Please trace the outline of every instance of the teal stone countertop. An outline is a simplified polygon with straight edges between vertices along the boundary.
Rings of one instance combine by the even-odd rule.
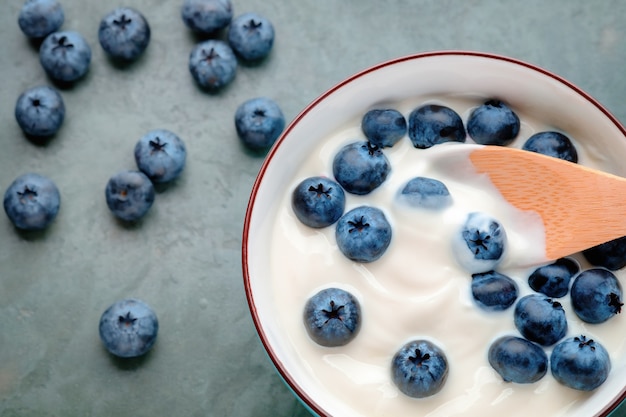
[[[234,83],[216,94],[203,93],[194,83],[187,68],[189,53],[198,40],[184,25],[180,16],[181,0],[126,0],[123,5],[139,9],[151,24],[152,38],[145,55],[132,65],[121,67],[108,60],[96,39],[100,18],[119,4],[100,0],[60,0],[65,10],[64,30],[78,30],[92,46],[93,57],[88,75],[70,88],[61,89],[67,111],[60,133],[43,146],[27,141],[13,118],[17,96],[28,87],[50,83],[39,63],[37,46],[26,39],[16,23],[22,0],[3,0],[0,4],[0,144],[0,188],[3,193],[16,176],[31,170],[50,176],[61,190],[61,210],[53,225],[43,233],[17,233],[4,214],[0,215],[0,417],[152,416],[304,417],[309,414],[281,381],[255,333],[244,292],[241,263],[242,228],[248,197],[264,156],[247,151],[239,142],[232,122],[236,107],[249,98],[266,95],[278,101],[288,122],[318,96],[353,73],[389,59],[420,52],[438,50],[469,50],[495,53],[526,61],[562,76],[594,97],[624,124],[626,120],[626,0],[504,0],[482,1],[425,0],[232,0],[236,15],[253,10],[271,19],[276,29],[275,47],[269,57],[257,65],[240,65]],[[142,134],[158,127],[176,132],[187,144],[188,162],[182,177],[169,187],[160,187],[150,214],[136,225],[126,227],[112,217],[103,198],[106,181],[117,171],[134,168],[133,147]],[[128,361],[116,360],[104,350],[98,336],[98,321],[105,308],[120,298],[139,297],[155,308],[161,326],[155,348],[143,358]],[[624,405],[613,415],[626,416]]]

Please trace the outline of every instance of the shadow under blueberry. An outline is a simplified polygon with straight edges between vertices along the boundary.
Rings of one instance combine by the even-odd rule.
[[[24,137],[30,142],[34,145],[40,147],[47,147],[53,140],[56,135],[44,136],[38,136],[30,135],[26,133],[23,133]]]
[[[154,348],[142,355],[137,357],[125,358],[119,357],[109,352],[104,348],[103,349],[108,355],[110,360],[119,370],[126,371],[133,371],[143,366],[151,360],[152,354]]]
[[[15,231],[23,240],[32,242],[45,239],[48,234],[50,233],[50,229],[54,227],[53,223],[44,229],[40,230],[28,230],[20,229],[14,226],[13,227]]]

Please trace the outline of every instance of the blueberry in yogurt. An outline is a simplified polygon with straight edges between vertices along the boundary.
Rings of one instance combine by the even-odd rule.
[[[487,214],[480,212],[472,212],[468,216],[465,222],[457,233],[454,235],[452,243],[454,254],[459,264],[465,268],[469,273],[477,273],[486,272],[494,269],[499,264],[504,253],[507,239],[505,230],[499,222]]]
[[[111,177],[108,182],[105,189],[105,195],[107,204],[111,212],[118,218],[124,221],[131,222],[138,220],[147,214],[153,203],[155,198],[155,192],[153,184],[145,174],[139,171],[126,170],[128,171],[121,171]]]
[[[138,169],[146,175],[153,183],[162,183],[169,182],[179,177],[184,169],[186,161],[186,148],[182,139],[172,132],[164,129],[156,129],[148,132],[137,142],[133,152]]]
[[[199,86],[210,91],[215,91],[226,86],[235,78],[237,67],[237,60],[235,54],[227,43],[223,41],[210,39],[197,44],[192,50],[189,57],[188,68],[193,78]]]
[[[340,251],[349,259],[358,262],[366,263],[375,261],[383,255],[391,242],[392,232],[391,226],[383,213],[380,209],[369,206],[360,206],[345,213],[338,221],[336,225],[335,237]]]
[[[373,109],[366,112],[363,117],[361,123],[361,129],[368,140],[373,144],[381,148],[387,147],[391,147],[404,137],[407,131],[407,123],[405,117],[397,109]]]
[[[325,177],[316,176],[307,178],[301,181],[292,192],[292,197],[291,201],[293,210],[297,218],[304,224],[310,227],[317,228],[321,228],[329,226],[337,222],[344,212],[345,204],[345,193],[339,184],[332,180]]]
[[[527,384],[536,382],[545,376],[548,370],[548,356],[540,346],[523,338],[514,336],[503,336],[494,341],[490,346],[488,353],[488,361],[492,368],[501,376],[504,381],[522,384]]]
[[[570,388],[583,391],[591,391],[597,388],[605,382],[609,374],[611,367],[610,357],[606,349],[598,342],[581,335],[569,338],[557,344],[554,348],[550,356],[550,366],[552,374],[557,381]]]
[[[338,183],[349,193],[359,195],[363,195],[368,194],[382,184],[386,179],[391,170],[390,164],[386,156],[379,147],[367,141],[357,141],[344,146],[338,151],[333,160],[333,174]]]
[[[106,53],[113,58],[125,61],[131,61],[137,59],[145,50],[149,43],[151,35],[150,27],[145,17],[138,11],[132,8],[124,7],[118,7],[104,16],[100,23],[98,31],[98,39],[101,46]]]
[[[402,189],[399,196],[400,200],[408,204],[413,207],[419,207],[434,210],[440,210],[452,205],[452,198],[448,189],[443,182],[432,178],[422,177],[415,177],[408,181]]]
[[[230,0],[184,0],[181,10],[181,16],[185,25],[192,30],[201,34],[212,34],[219,30],[228,26],[232,19],[233,15],[233,8]]]
[[[580,319],[588,323],[601,323],[606,321],[620,312],[623,305],[622,298],[622,292],[620,284],[616,277],[611,271],[601,268],[593,268],[583,271],[575,277],[570,293],[573,310]]]
[[[40,47],[39,53],[40,63],[49,77],[58,82],[70,83],[78,80],[86,74],[90,66],[92,53],[91,48],[85,39],[80,33],[73,31],[63,31],[52,33],[45,38]]]
[[[583,255],[588,262],[595,266],[600,266],[608,269],[612,271],[618,270],[626,266],[626,236],[624,236],[598,245],[583,251]]]
[[[16,178],[10,185],[5,192],[3,202],[4,209],[9,219],[16,228],[29,231],[36,230],[42,230],[48,227],[57,216],[60,206],[60,193],[55,183],[48,177],[35,173],[27,173]]]
[[[514,304],[518,296],[518,287],[514,280],[505,275],[495,271],[489,271],[472,275],[471,289],[472,295],[477,304],[482,308],[489,311],[499,311],[506,310]]]
[[[58,31],[64,23],[64,11],[62,5],[56,0],[27,0],[21,7],[18,17],[18,24],[23,33],[29,38],[36,39],[41,39],[54,32]]]
[[[265,150],[273,145],[283,131],[285,126],[285,117],[280,107],[276,101],[266,97],[257,97],[247,100],[240,104],[236,110],[234,118],[235,126],[238,136],[244,145],[253,150],[258,151]]]
[[[16,103],[14,112],[16,120],[23,132],[28,136],[38,138],[47,138],[52,136],[58,132],[65,118],[65,107],[63,99],[61,95],[55,88],[47,86],[37,86],[28,89],[21,93]]]
[[[444,386],[448,376],[448,364],[446,356],[442,349],[432,342],[425,340],[415,340],[405,344],[397,351],[392,360],[391,373],[393,382],[401,392],[410,397],[417,398],[424,398],[434,395],[440,391]]]
[[[465,142],[466,138],[466,132],[461,118],[455,111],[448,107],[434,104],[427,104],[416,109],[411,112],[408,119],[408,134],[411,141],[414,146],[421,149],[429,148],[435,145],[447,142]]]
[[[568,294],[570,281],[573,276],[579,272],[580,268],[577,262],[569,258],[561,258],[552,263],[538,267],[530,275],[528,279],[529,286],[535,291],[544,294],[549,297],[556,298],[560,298]]]
[[[272,49],[274,41],[275,35],[274,27],[269,19],[256,13],[250,12],[241,15],[233,19],[229,27],[227,36],[228,42],[238,57],[246,61],[257,61],[266,57]]]
[[[99,332],[101,340],[107,350],[113,355],[124,358],[138,357],[147,353],[153,346],[156,341],[159,327],[157,316],[150,306],[138,299],[126,299],[114,303],[105,310],[101,316],[99,324]]]
[[[518,135],[520,128],[520,120],[516,113],[505,103],[496,99],[489,99],[471,112],[467,122],[467,131],[470,136],[476,143],[486,145],[494,145],[505,146],[511,143]]]
[[[358,300],[348,291],[337,288],[325,288],[309,298],[305,305],[303,318],[307,332],[311,339],[321,346],[334,347],[345,345],[354,339],[358,333],[361,325],[361,310]]]
[[[524,144],[522,149],[565,160],[570,162],[577,163],[578,161],[578,156],[576,148],[568,137],[560,132],[552,131],[537,132],[529,138]]]
[[[514,324],[521,334],[527,339],[543,346],[550,346],[554,344],[564,337],[565,337],[568,327],[564,309],[560,303],[542,295],[538,294],[530,294],[520,299],[515,306],[514,315]]]

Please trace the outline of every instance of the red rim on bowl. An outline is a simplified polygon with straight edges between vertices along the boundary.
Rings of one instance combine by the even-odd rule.
[[[336,91],[372,72],[407,61],[411,61],[440,56],[474,57],[506,62],[521,66],[549,77],[568,88],[593,105],[607,117],[623,135],[626,139],[626,129],[602,104],[573,84],[559,76],[535,65],[509,57],[489,53],[469,51],[438,51],[415,54],[387,61],[363,70],[346,79],[325,92],[316,99],[294,118],[270,150],[261,167],[252,189],[245,216],[242,240],[242,262],[244,285],[247,300],[254,324],[263,346],[281,377],[307,407],[320,416],[331,416],[322,408],[298,385],[274,350],[262,325],[258,312],[251,284],[251,276],[249,268],[249,244],[250,228],[255,201],[264,176],[278,149],[294,128],[308,113]],[[597,416],[606,416],[610,413],[622,402],[626,399],[626,385],[617,397],[602,409]]]

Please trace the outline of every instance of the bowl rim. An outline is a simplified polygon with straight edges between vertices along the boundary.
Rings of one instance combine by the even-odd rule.
[[[345,86],[366,75],[377,70],[404,62],[428,58],[446,56],[486,58],[491,60],[502,61],[520,66],[548,77],[562,84],[589,102],[607,117],[626,138],[626,127],[596,99],[571,82],[556,74],[537,65],[515,58],[495,53],[465,50],[437,50],[406,55],[379,63],[366,68],[346,78],[325,91],[306,106],[288,125],[268,152],[259,170],[252,187],[245,214],[242,237],[242,271],[246,298],[256,332],[265,350],[279,375],[292,391],[304,405],[319,416],[332,417],[309,396],[291,376],[274,351],[262,326],[261,320],[258,315],[250,280],[250,272],[248,268],[248,247],[250,227],[254,205],[261,183],[268,167],[281,144],[300,121],[311,111],[328,97]],[[624,386],[620,394],[603,408],[596,417],[606,417],[626,400],[626,386]]]

